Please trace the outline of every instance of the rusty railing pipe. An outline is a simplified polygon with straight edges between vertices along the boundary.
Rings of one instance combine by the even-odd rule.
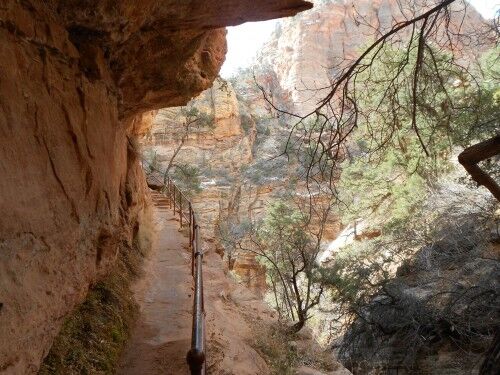
[[[183,216],[189,224],[189,232],[191,256],[191,272],[194,279],[194,290],[193,306],[191,347],[187,354],[186,358],[190,369],[191,375],[206,375],[206,352],[205,317],[202,263],[203,265],[203,254],[200,243],[200,229],[197,218],[191,203],[177,187],[168,175],[166,178],[166,195],[169,201],[169,209],[173,204],[174,217],[179,207],[179,213],[181,228],[183,223]],[[188,206],[188,216],[185,216],[181,205],[184,198]],[[179,204],[175,201],[179,196]],[[152,171],[156,170],[146,162],[151,167]]]
[[[194,227],[194,243],[195,251],[194,255],[195,277],[195,293],[193,305],[193,312],[192,335],[191,348],[187,355],[187,359],[190,369],[192,375],[205,375],[205,329],[203,287],[202,266],[203,254],[200,250],[199,239],[199,227],[196,223]]]

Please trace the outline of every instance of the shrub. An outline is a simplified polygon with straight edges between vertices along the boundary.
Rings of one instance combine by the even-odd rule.
[[[244,131],[245,134],[249,134],[251,129],[252,129],[253,123],[252,117],[249,115],[245,114],[241,114],[240,116],[241,126]]]
[[[254,340],[253,344],[254,348],[260,352],[270,368],[273,375],[294,375],[296,367],[303,366],[308,366],[323,371],[330,371],[335,370],[335,364],[331,353],[322,349],[318,344],[311,339],[302,337],[296,334],[291,334],[287,328],[279,323],[269,324],[264,324],[261,323],[253,327],[254,332]]]

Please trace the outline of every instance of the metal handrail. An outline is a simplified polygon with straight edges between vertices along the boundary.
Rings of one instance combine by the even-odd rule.
[[[206,350],[205,327],[205,318],[202,265],[203,261],[203,253],[200,244],[200,229],[197,217],[189,200],[175,184],[168,174],[163,182],[154,175],[148,174],[149,176],[154,178],[164,185],[162,192],[168,199],[170,209],[173,205],[174,215],[178,213],[181,229],[183,226],[183,218],[185,224],[189,224],[189,245],[191,252],[191,272],[194,279],[194,285],[195,289],[193,301],[192,333],[191,342],[191,347],[187,354],[186,358],[192,375],[206,375]],[[151,170],[164,174],[146,161],[142,159],[143,170],[145,162]],[[188,209],[187,214],[184,208]]]

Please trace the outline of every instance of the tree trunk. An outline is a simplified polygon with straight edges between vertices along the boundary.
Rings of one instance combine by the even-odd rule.
[[[500,154],[500,134],[490,139],[469,147],[459,154],[458,159],[460,163],[477,183],[487,188],[495,197],[500,202],[500,187],[495,180],[494,180],[477,165],[479,162],[494,156]]]
[[[292,333],[294,334],[298,332],[303,328],[305,324],[305,320],[304,317],[299,317],[299,321],[292,325],[289,329],[290,333]]]
[[[496,331],[492,344],[489,350],[487,351],[486,356],[479,371],[479,375],[496,375],[500,374],[500,327]]]

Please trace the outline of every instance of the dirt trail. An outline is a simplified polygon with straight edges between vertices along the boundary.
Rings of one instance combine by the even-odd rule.
[[[192,289],[192,280],[190,270],[190,254],[188,248],[188,239],[179,230],[179,223],[175,219],[167,201],[159,195],[153,193],[153,199],[155,204],[154,213],[154,218],[156,229],[156,239],[151,253],[146,260],[144,268],[144,274],[134,287],[134,295],[140,307],[140,314],[135,326],[132,331],[130,340],[122,355],[117,374],[122,375],[181,375],[188,374],[188,369],[185,358],[190,345],[191,329]]]

